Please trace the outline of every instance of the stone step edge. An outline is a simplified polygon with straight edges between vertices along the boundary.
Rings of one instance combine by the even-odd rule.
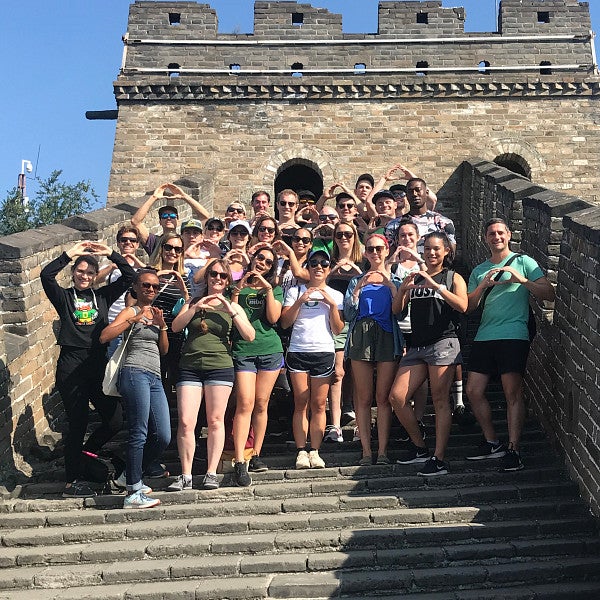
[[[324,592],[330,597],[336,597],[341,594],[351,594],[384,590],[409,591],[442,591],[460,586],[463,590],[480,586],[506,585],[521,586],[526,583],[537,582],[543,578],[543,583],[567,581],[577,577],[586,576],[590,579],[598,578],[600,570],[600,557],[578,558],[534,560],[523,563],[492,564],[469,566],[397,570],[353,570],[318,573],[271,574],[257,577],[249,576],[209,579],[203,576],[190,575],[197,565],[184,563],[185,558],[173,565],[168,561],[163,565],[156,563],[141,566],[146,568],[137,573],[124,569],[120,564],[114,564],[100,572],[90,569],[66,568],[64,575],[53,573],[51,567],[29,568],[33,581],[33,589],[49,587],[53,589],[68,588],[82,584],[86,586],[101,586],[115,583],[114,579],[121,572],[130,580],[121,584],[145,583],[149,589],[167,580],[171,585],[181,584],[184,576],[186,586],[195,581],[204,586],[200,598],[230,597],[218,591],[241,589],[257,583],[266,588],[258,597],[320,597]],[[19,581],[25,584],[26,578],[11,581],[11,589],[18,587]],[[142,575],[147,576],[146,580],[134,579]]]
[[[370,546],[374,543],[414,544],[425,543],[436,534],[440,540],[479,540],[493,538],[529,539],[542,536],[559,537],[569,533],[576,535],[583,533],[597,535],[599,530],[594,520],[586,515],[575,515],[544,520],[534,519],[509,519],[485,522],[452,520],[415,523],[408,518],[403,522],[401,513],[394,522],[392,514],[384,515],[380,522],[360,521],[357,515],[351,513],[345,519],[333,518],[329,515],[314,520],[317,528],[310,526],[311,520],[300,515],[301,527],[284,529],[231,531],[213,531],[206,534],[201,525],[193,519],[188,522],[166,523],[162,527],[157,523],[139,523],[135,528],[126,525],[95,529],[90,526],[64,528],[37,533],[33,529],[28,536],[21,529],[3,535],[0,555],[10,556],[15,548],[44,548],[48,545],[72,545],[92,543],[99,546],[104,543],[140,541],[156,546],[162,546],[165,555],[167,546],[174,548],[168,552],[176,554],[185,543],[201,551],[223,554],[250,549],[257,552],[281,551],[288,547],[352,547],[358,544]],[[245,544],[238,548],[241,539]]]

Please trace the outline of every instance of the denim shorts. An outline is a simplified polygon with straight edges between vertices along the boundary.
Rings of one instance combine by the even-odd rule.
[[[402,358],[400,362],[400,367],[424,364],[432,366],[445,366],[462,364],[462,357],[458,338],[444,338],[430,345],[421,347],[411,347],[407,348],[406,353]]]
[[[215,386],[220,385],[222,386],[233,387],[234,377],[234,370],[232,366],[228,368],[208,370],[203,371],[191,369],[180,369],[178,380],[176,387],[187,386],[192,386],[201,388],[204,386]]]
[[[270,354],[258,356],[248,356],[233,358],[235,372],[251,372],[256,373],[259,371],[279,371],[284,365],[283,353],[279,352]]]
[[[324,352],[288,352],[286,359],[288,370],[292,373],[297,372],[308,373],[310,377],[314,377],[325,378],[331,376],[335,367],[335,352],[330,353]]]

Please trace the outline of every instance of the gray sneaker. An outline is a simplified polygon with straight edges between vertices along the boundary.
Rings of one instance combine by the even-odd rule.
[[[214,490],[219,488],[219,481],[217,475],[212,473],[206,473],[205,477],[204,477],[202,485],[204,489],[209,490]]]
[[[167,491],[172,492],[178,492],[184,490],[192,490],[192,480],[190,477],[189,479],[183,475],[179,475],[166,489]]]

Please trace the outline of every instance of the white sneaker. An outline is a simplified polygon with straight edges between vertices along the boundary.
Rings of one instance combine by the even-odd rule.
[[[160,504],[160,500],[158,499],[147,496],[140,490],[125,497],[124,502],[123,509],[137,509],[148,508],[156,506]]]
[[[329,428],[324,438],[323,437],[323,442],[330,443],[335,442],[335,443],[344,441],[341,429],[333,426],[329,426]]]
[[[180,475],[165,489],[169,492],[177,492],[185,490],[192,490],[192,479],[190,476],[189,478],[183,475]]]
[[[355,428],[354,426],[353,438],[352,442],[359,442],[361,438],[360,439],[360,434],[358,426],[356,426]]]
[[[119,477],[113,480],[115,486],[119,488],[126,489],[126,471],[123,471],[119,476]],[[147,486],[146,484],[142,482],[142,488],[138,491],[142,491],[145,494],[149,494],[153,491],[151,487]]]
[[[315,468],[320,469],[325,468],[325,464],[324,460],[320,456],[318,450],[311,450],[308,455],[310,466],[310,468]]]
[[[296,460],[296,469],[307,469],[311,468],[311,464],[308,453],[304,449],[298,452]]]

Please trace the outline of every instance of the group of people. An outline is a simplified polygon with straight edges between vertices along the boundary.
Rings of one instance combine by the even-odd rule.
[[[66,497],[86,497],[95,493],[82,477],[81,452],[97,452],[122,426],[124,408],[128,427],[124,508],[144,508],[159,505],[143,478],[167,474],[159,459],[170,442],[169,398],[177,398],[177,444],[182,470],[167,489],[175,492],[191,488],[198,414],[203,398],[207,417],[207,470],[202,484],[205,489],[219,488],[217,473],[228,432],[233,439],[233,481],[240,486],[251,485],[251,473],[269,469],[260,456],[268,425],[269,401],[277,381],[290,381],[294,407],[291,422],[298,470],[325,468],[320,452],[323,442],[342,442],[342,414],[356,417],[355,440],[361,443],[360,465],[389,464],[388,449],[393,413],[402,424],[408,449],[398,463],[424,463],[418,475],[431,478],[449,472],[444,458],[454,411],[463,409],[459,315],[484,306],[469,369],[467,395],[485,438],[469,459],[502,458],[506,471],[524,468],[518,448],[524,420],[522,385],[530,342],[527,329],[530,293],[540,300],[553,300],[554,290],[533,258],[511,252],[509,227],[499,218],[486,223],[483,234],[492,258],[473,270],[468,283],[451,267],[457,246],[453,222],[434,210],[437,199],[422,179],[398,163],[376,182],[370,174],[360,175],[353,190],[340,183],[329,186],[319,198],[308,191],[282,190],[277,196],[274,215],[267,191],[253,193],[248,216],[243,202],[230,202],[223,217],[210,217],[201,205],[173,183],[159,186],[117,235],[118,254],[100,242],[80,242],[43,268],[42,285],[61,318],[56,383],[65,407],[70,429],[65,439]],[[496,436],[485,391],[490,378],[500,376],[507,400],[509,439],[506,446]],[[100,387],[107,355],[120,344],[125,345],[119,376],[120,399],[103,395]],[[435,408],[435,448],[432,454],[426,446],[422,421],[428,388]],[[178,197],[191,207],[194,217],[179,224],[177,208],[164,201]],[[100,414],[101,424],[84,443],[90,401]],[[144,221],[156,202],[162,234],[151,233]],[[73,260],[71,287],[59,287],[55,276]],[[373,399],[376,404],[377,453],[372,454],[371,413]],[[233,416],[230,433],[226,426],[227,407]],[[111,263],[101,268],[96,257],[106,257]]]

